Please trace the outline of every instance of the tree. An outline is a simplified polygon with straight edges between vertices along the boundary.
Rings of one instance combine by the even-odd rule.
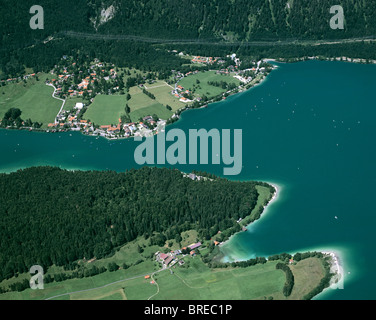
[[[14,120],[13,121],[20,117],[22,112],[20,109],[16,108],[11,108],[5,113],[4,118],[5,119],[10,120]]]
[[[119,269],[119,266],[114,262],[110,262],[108,265],[108,271],[113,272]]]

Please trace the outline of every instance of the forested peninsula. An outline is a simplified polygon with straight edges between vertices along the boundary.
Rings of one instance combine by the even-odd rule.
[[[99,259],[111,255],[119,247],[141,236],[150,238],[151,244],[163,245],[166,240],[179,238],[181,232],[192,229],[197,230],[201,239],[209,239],[221,230],[230,230],[234,233],[242,229],[236,221],[250,214],[258,199],[257,185],[268,186],[273,192],[273,187],[263,182],[237,182],[209,175],[210,179],[193,180],[179,171],[174,169],[145,167],[137,170],[133,169],[123,173],[111,171],[68,171],[53,167],[33,167],[12,173],[0,175],[0,266],[0,280],[7,279],[19,273],[27,272],[31,265],[38,264],[46,268],[54,264],[58,266],[68,266],[78,259],[95,257]]]

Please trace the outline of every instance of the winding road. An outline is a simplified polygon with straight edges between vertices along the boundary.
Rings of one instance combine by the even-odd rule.
[[[55,97],[55,94],[57,90],[55,86],[51,84],[47,84],[47,85],[52,87],[54,88],[54,92],[52,93],[52,97],[59,100],[63,102],[63,103],[56,117],[55,118],[55,125],[57,122],[57,118],[58,116],[61,112],[62,111],[65,104],[66,100],[60,99],[62,98]]]

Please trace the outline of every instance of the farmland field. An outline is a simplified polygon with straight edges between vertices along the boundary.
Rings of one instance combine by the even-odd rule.
[[[165,106],[164,106],[159,103],[155,103],[146,107],[135,110],[136,111],[131,111],[130,116],[132,121],[138,121],[140,117],[144,117],[150,115],[156,114],[159,118],[166,120],[173,114],[171,111],[167,110]]]
[[[113,124],[115,125],[119,123],[119,119],[121,115],[126,113],[125,112],[126,99],[125,95],[97,95],[94,100],[85,113],[84,118],[96,124],[102,125],[106,125]]]
[[[29,118],[34,122],[43,123],[43,127],[46,128],[48,123],[53,122],[62,105],[62,101],[52,98],[53,88],[44,84],[44,80],[50,75],[44,74],[40,74],[38,82],[34,79],[30,79],[25,83],[22,81],[15,83],[8,84],[0,88],[0,118],[2,118],[7,110],[11,108],[18,108],[22,111],[21,118],[25,120]]]
[[[190,257],[189,268],[185,269],[180,267],[173,270],[173,275],[168,271],[164,271],[156,275],[155,277],[159,285],[160,292],[152,298],[157,299],[167,300],[178,299],[186,299],[190,300],[195,299],[216,299],[220,300],[229,299],[255,299],[266,295],[268,296],[281,292],[285,280],[285,276],[283,272],[275,269],[275,263],[271,262],[263,265],[258,265],[246,268],[209,269],[198,257]]]
[[[143,236],[121,247],[112,257],[90,262],[85,262],[83,266],[90,268],[94,266],[99,268],[113,262],[117,263],[120,267],[125,263],[130,267],[126,269],[121,268],[113,272],[108,271],[91,277],[70,279],[65,281],[48,283],[43,290],[35,290],[27,289],[21,292],[10,292],[0,295],[0,300],[34,299],[39,300],[49,298],[60,300],[144,300],[148,299],[167,300],[187,299],[192,300],[214,300],[237,299],[242,300],[263,299],[273,297],[273,299],[300,299],[318,285],[325,274],[322,262],[319,258],[308,258],[290,266],[295,278],[295,284],[291,296],[287,298],[283,296],[282,289],[286,280],[285,273],[281,270],[276,269],[277,260],[244,268],[227,266],[227,268],[210,268],[202,262],[200,256],[179,256],[185,263],[182,267],[177,264],[168,269],[161,270],[161,264],[154,261],[154,252],[164,249],[155,245],[151,246]],[[182,245],[197,241],[197,233],[194,229],[182,233]],[[30,274],[22,274],[17,278],[4,281],[4,286],[21,280],[30,278]],[[64,271],[61,267],[54,266],[48,269],[48,274],[54,275]],[[203,254],[207,249],[203,248],[199,251]],[[145,278],[145,274],[151,277]]]
[[[147,90],[153,94],[155,95],[157,101],[165,106],[165,105],[169,105],[172,109],[173,112],[185,106],[186,105],[182,102],[178,100],[180,99],[176,97],[171,94],[171,92],[173,88],[165,83],[159,83],[159,85],[157,85],[151,86],[147,85]]]
[[[157,102],[146,95],[145,95],[139,87],[131,87],[130,90],[131,99],[127,102],[132,112],[136,110],[141,109],[145,107],[147,107]]]
[[[138,121],[140,117],[144,117],[150,115],[156,114],[160,118],[166,120],[174,113],[170,111],[163,105],[158,101],[159,96],[156,95],[156,100],[150,98],[150,97],[143,93],[141,89],[137,87],[131,87],[130,90],[131,99],[127,102],[131,110],[130,115],[132,121]],[[160,88],[155,88],[153,89],[147,90],[154,94],[152,90],[156,90]]]
[[[204,72],[199,72],[195,74],[184,77],[178,84],[184,88],[184,90],[189,90],[196,96],[201,96],[205,95],[209,98],[217,95],[226,91],[226,90],[219,87],[213,86],[206,83],[209,81],[217,82],[224,81],[228,83],[233,83],[239,86],[240,81],[230,75],[225,75],[217,74],[216,71],[208,71]]]

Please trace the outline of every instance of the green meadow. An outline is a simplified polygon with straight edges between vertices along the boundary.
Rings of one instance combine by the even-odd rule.
[[[292,300],[300,299],[318,285],[325,273],[321,260],[317,258],[310,258],[301,261],[290,267],[294,275],[295,283],[291,296],[287,298],[283,296],[282,289],[286,280],[284,272],[276,269],[277,260],[244,268],[235,268],[231,267],[218,269],[211,269],[204,264],[199,256],[185,256],[185,265],[181,266],[175,264],[172,268],[161,270],[156,263],[150,260],[124,270],[109,272],[87,278],[66,280],[61,282],[46,284],[44,290],[34,290],[28,289],[21,292],[11,292],[0,295],[0,300],[39,300],[52,298],[58,300],[126,300],[145,300],[149,299],[164,300],[257,300],[261,299]],[[146,279],[146,275],[152,276]]]
[[[158,273],[155,277],[159,287],[159,293],[154,296],[153,299],[164,300],[178,300],[182,299],[193,300],[204,300],[208,299],[225,300],[231,299],[240,300],[256,299],[277,294],[282,290],[285,280],[285,274],[275,268],[275,262],[269,262],[263,265],[258,265],[246,268],[209,269],[198,256],[185,259],[189,264],[189,268],[177,267],[172,269],[172,274],[169,270]]]
[[[119,123],[119,119],[122,114],[125,114],[126,96],[124,95],[97,95],[94,99],[93,103],[88,107],[84,115],[84,118],[96,124],[103,125],[109,125],[111,124],[116,125]]]
[[[171,111],[167,110],[165,106],[164,106],[159,103],[155,103],[153,104],[143,108],[138,109],[134,111],[131,111],[130,116],[132,121],[138,121],[140,117],[144,117],[146,116],[155,114],[161,119],[167,120],[173,114]]]
[[[196,96],[201,96],[205,95],[209,98],[213,97],[217,95],[225,92],[226,90],[219,87],[213,86],[206,83],[209,81],[213,81],[217,82],[224,81],[228,83],[233,83],[239,86],[240,81],[235,78],[231,75],[225,75],[217,74],[216,71],[207,71],[203,72],[199,72],[195,74],[185,77],[177,84],[184,88],[184,90],[188,90],[192,92]]]
[[[47,127],[48,123],[53,122],[62,105],[62,101],[52,98],[53,88],[44,84],[45,79],[52,76],[48,74],[39,74],[39,82],[34,78],[30,79],[25,82],[21,81],[17,83],[12,83],[5,85],[7,86],[0,87],[0,118],[2,118],[7,110],[11,108],[18,108],[22,111],[21,118],[25,120],[29,118],[35,122],[43,123],[43,127]]]
[[[157,101],[161,104],[165,105],[169,105],[172,109],[173,113],[174,112],[183,107],[185,107],[186,104],[182,102],[178,98],[171,94],[171,92],[174,88],[164,82],[160,81],[157,81],[156,83],[150,86],[151,85],[146,85],[148,91],[155,95]]]
[[[140,117],[144,117],[150,115],[156,114],[160,118],[166,120],[173,114],[172,112],[159,102],[157,95],[155,100],[150,98],[150,97],[143,93],[141,89],[137,87],[131,87],[130,90],[131,99],[127,102],[131,110],[130,115],[132,121],[138,121]],[[151,90],[150,91],[151,93],[155,93]]]

